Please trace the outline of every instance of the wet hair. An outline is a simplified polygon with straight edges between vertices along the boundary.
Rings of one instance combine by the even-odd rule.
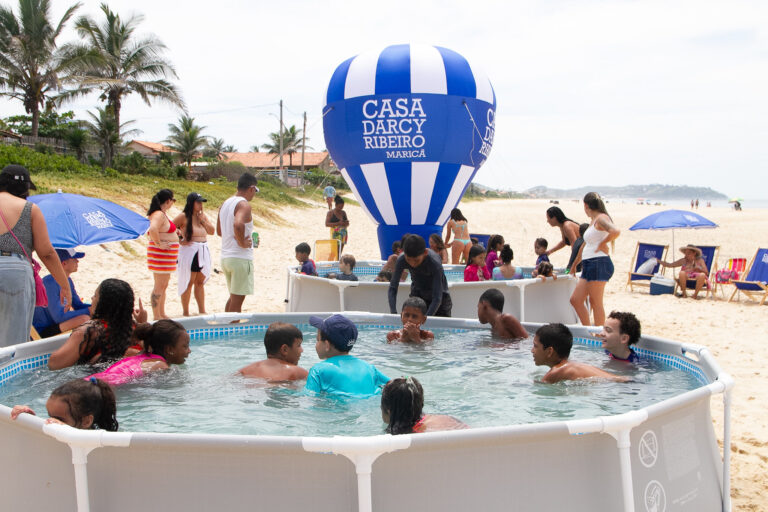
[[[579,225],[579,234],[582,239],[584,235],[584,234],[589,227],[589,223],[583,223]]]
[[[562,358],[566,358],[569,356],[573,342],[573,337],[571,332],[563,323],[550,323],[539,328],[535,334],[538,338],[544,349],[552,347],[557,354]]]
[[[540,247],[544,249],[547,249],[548,245],[548,241],[544,238],[537,238],[534,243],[535,243],[535,246]]]
[[[495,251],[498,244],[502,244],[504,243],[504,239],[502,235],[501,235],[495,234],[497,235],[492,235],[489,239],[488,245],[487,248],[489,251],[491,250]]]
[[[381,403],[381,410],[389,413],[389,422],[385,431],[391,435],[408,434],[413,433],[413,427],[421,420],[424,401],[424,391],[418,380],[412,377],[407,378],[396,378],[389,381],[382,390]]]
[[[294,341],[297,339],[303,340],[303,334],[294,324],[279,322],[274,322],[269,325],[264,337],[264,343],[267,355],[272,355],[277,354],[283,345],[293,346]]]
[[[57,397],[67,404],[69,408],[70,415],[78,425],[82,424],[84,418],[89,415],[93,415],[93,422],[90,428],[101,429],[114,432],[118,430],[118,422],[116,418],[116,400],[114,392],[108,384],[101,380],[94,378],[87,379],[74,379],[63,384],[53,390],[50,397]]]
[[[345,204],[345,202],[343,198],[339,195],[337,195],[334,197],[334,201],[336,205],[341,205]]]
[[[486,252],[486,250],[483,246],[479,244],[474,244],[470,249],[467,259],[466,266],[469,266],[474,258],[481,254]]]
[[[503,311],[505,300],[503,293],[497,289],[491,288],[482,293],[479,299],[479,302],[485,302],[489,304],[493,309],[499,311],[499,312]]]
[[[186,218],[186,222],[184,236],[185,240],[189,241],[192,237],[193,227],[193,223],[192,218],[194,211],[194,206],[197,201],[199,195],[189,194],[187,197],[183,212]]]
[[[548,218],[555,218],[560,225],[564,224],[567,221],[576,222],[571,219],[565,216],[564,212],[557,206],[553,206],[547,209],[546,214]]]
[[[460,209],[456,208],[452,209],[450,214],[450,218],[455,221],[467,221],[467,220],[462,213]]]
[[[633,313],[629,312],[622,312],[612,311],[607,317],[617,320],[619,323],[620,334],[625,334],[629,336],[628,345],[634,344],[638,342],[641,335],[641,326],[639,321]]]
[[[514,257],[514,253],[509,244],[505,244],[500,252],[500,258],[504,264],[511,263]]]
[[[600,212],[608,215],[607,210],[603,201],[600,197],[596,192],[589,192],[584,196],[583,201],[586,206],[591,210]]]
[[[311,249],[308,243],[304,242],[298,244],[295,248],[295,252],[298,253],[310,255]]]
[[[256,186],[258,184],[258,180],[252,173],[244,172],[239,178],[237,183],[237,187],[238,191],[244,191],[252,186]]]
[[[175,346],[180,336],[186,332],[185,328],[176,321],[168,319],[162,319],[152,324],[144,323],[137,325],[134,331],[134,338],[144,341],[145,352],[161,356],[165,358],[167,350]]]
[[[356,264],[356,261],[353,255],[349,254],[344,254],[346,255],[343,255],[340,261],[350,266],[350,270],[353,270]]]
[[[442,238],[439,234],[435,233],[432,233],[429,238],[430,242],[434,242],[435,245],[439,251],[445,249],[445,245],[443,242]]]
[[[411,257],[417,257],[424,253],[426,249],[426,244],[424,240],[421,236],[413,234],[408,234],[403,237],[402,244],[403,249],[406,256]]]
[[[174,193],[169,189],[161,189],[152,198],[150,206],[147,212],[148,218],[153,212],[161,210],[161,205],[170,199],[174,199]]]
[[[377,276],[377,281],[380,277],[381,278],[385,279],[387,282],[391,281],[393,275],[391,271],[387,270],[383,270],[379,272]]]
[[[407,307],[411,307],[419,309],[422,313],[422,314],[426,316],[428,308],[426,302],[421,298],[416,296],[412,296],[407,299],[403,303],[401,311]]]
[[[91,316],[91,321],[87,322],[83,338],[79,347],[80,354],[79,363],[87,363],[100,351],[102,358],[118,358],[123,356],[130,344],[130,339],[134,328],[133,319],[134,292],[128,283],[119,279],[110,278],[101,282],[98,288],[99,298]]]
[[[401,241],[394,241],[392,244],[392,252],[393,254],[397,254],[397,252],[402,246]]]
[[[541,261],[537,267],[537,273],[539,277],[543,276],[546,277],[550,277],[553,275],[554,269],[553,265],[549,262],[545,261]]]

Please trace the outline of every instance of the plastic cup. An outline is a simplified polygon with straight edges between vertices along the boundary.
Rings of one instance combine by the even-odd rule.
[[[257,232],[253,232],[252,235],[253,247],[259,247],[259,235]]]

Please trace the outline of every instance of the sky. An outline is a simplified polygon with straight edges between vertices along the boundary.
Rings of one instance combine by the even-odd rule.
[[[109,6],[125,18],[133,14],[144,15],[139,32],[156,34],[168,48],[164,56],[174,64],[187,110],[210,136],[221,138],[241,151],[268,142],[268,133],[278,131],[279,100],[284,101],[284,124],[301,128],[303,111],[307,114],[308,144],[317,151],[325,148],[321,117],[322,99],[334,68],[346,59],[371,48],[411,42],[443,46],[459,52],[488,75],[497,96],[496,130],[493,151],[473,181],[492,187],[520,191],[540,184],[556,188],[655,183],[709,187],[734,197],[768,199],[763,183],[768,163],[768,1],[651,0],[443,1],[397,0],[374,2],[292,0],[288,2],[110,0]],[[148,107],[135,95],[123,102],[121,120],[135,120],[139,140],[162,141],[181,112],[160,102]],[[63,106],[82,118],[100,102],[95,94]],[[0,117],[22,113],[21,103],[0,98]],[[100,19],[99,1],[84,0],[78,13]],[[73,1],[52,0],[56,21]],[[61,43],[77,38],[69,29],[60,39]]]

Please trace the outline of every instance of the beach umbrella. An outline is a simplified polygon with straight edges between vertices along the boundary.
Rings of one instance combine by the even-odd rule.
[[[675,209],[654,213],[642,219],[629,228],[631,231],[640,230],[672,230],[672,245],[673,253],[675,248],[674,233],[674,229],[709,229],[719,227],[715,223],[696,213],[683,210],[673,210]]]
[[[439,233],[479,168],[488,158],[494,139],[496,98],[489,79],[461,55],[447,48],[420,44],[399,44],[358,55],[342,62],[333,73],[325,96],[323,123],[326,147],[363,209],[376,224],[381,255],[385,259],[391,252],[391,244],[407,233],[419,234],[426,239],[433,233]]]
[[[738,202],[742,202],[745,201],[741,198],[732,198],[727,202],[732,203]]]
[[[148,219],[128,209],[106,200],[81,195],[58,192],[54,194],[31,195],[27,200],[39,206],[46,221],[51,242],[55,248],[72,248],[82,245],[95,245],[107,242],[135,239],[146,233],[149,227]]]

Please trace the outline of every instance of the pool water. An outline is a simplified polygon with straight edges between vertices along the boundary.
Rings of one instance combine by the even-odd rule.
[[[386,344],[385,329],[362,327],[352,354],[375,365],[388,377],[412,376],[418,378],[425,390],[425,413],[451,414],[473,427],[498,426],[584,418],[621,413],[647,406],[701,386],[694,376],[655,361],[645,361],[637,367],[609,360],[602,350],[575,345],[570,359],[592,364],[618,374],[632,376],[633,382],[576,381],[551,385],[538,382],[548,368],[534,366],[530,352],[532,340],[505,342],[492,338],[487,330],[450,331],[437,329],[435,341],[421,345]],[[265,358],[262,330],[247,334],[192,341],[192,353],[185,364],[117,388],[118,420],[122,431],[320,436],[339,435],[367,436],[383,433],[379,396],[363,399],[341,399],[303,394],[302,385],[268,385],[262,381],[234,375],[236,371],[251,362]],[[7,405],[28,404],[41,416],[46,418],[45,403],[52,389],[69,379],[87,376],[95,370],[91,367],[77,367],[55,372],[40,368],[22,373],[0,388],[0,402]],[[307,369],[319,361],[315,350],[316,330],[306,325],[299,325],[304,334],[304,353],[299,364]]]
[[[359,281],[370,282],[375,281],[381,267],[359,266],[354,269],[353,273],[357,276]],[[444,268],[444,272],[448,282],[464,282],[464,265],[451,265]],[[339,274],[339,270],[337,265],[322,265],[317,268],[319,277],[326,277],[331,272]],[[532,267],[522,268],[522,279],[531,278]],[[405,280],[410,283],[410,276]]]

